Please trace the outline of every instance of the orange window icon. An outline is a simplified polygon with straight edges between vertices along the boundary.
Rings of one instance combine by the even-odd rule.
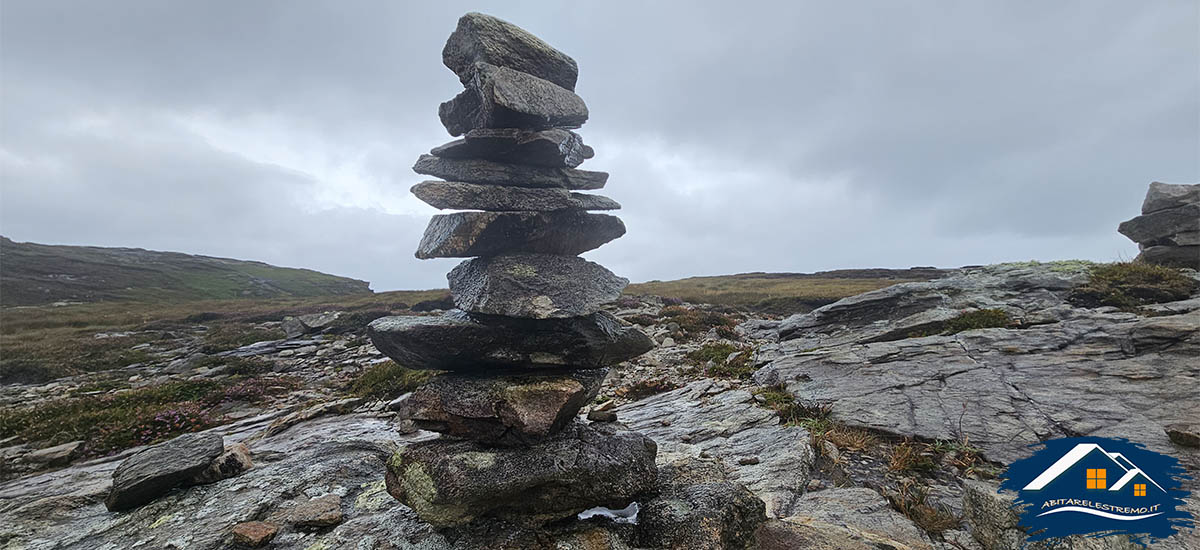
[[[1146,496],[1146,484],[1134,484],[1134,496]]]
[[[1087,479],[1086,484],[1087,489],[1106,489],[1106,469],[1087,469]]]

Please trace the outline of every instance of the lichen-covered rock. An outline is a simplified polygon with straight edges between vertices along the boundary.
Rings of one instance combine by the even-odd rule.
[[[574,168],[595,154],[593,149],[583,143],[582,138],[577,134],[568,130],[557,128],[542,130],[531,130],[519,128],[481,128],[467,132],[464,137],[435,148],[429,152],[436,157],[455,159],[485,159],[499,162],[540,166]]]
[[[434,258],[486,256],[507,253],[540,253],[573,256],[596,248],[623,235],[626,227],[616,216],[588,213],[575,210],[560,210],[552,212],[462,212],[433,216],[418,246],[416,257],[422,259]]]
[[[550,46],[532,34],[517,26],[493,16],[472,12],[460,17],[457,27],[445,44],[442,54],[444,64],[458,75],[464,84],[470,80],[474,66],[478,61],[506,67],[536,76],[569,90],[574,90],[578,72],[577,64],[572,58]]]
[[[528,445],[555,433],[572,421],[580,409],[594,398],[608,369],[589,369],[557,374],[523,374],[485,377],[453,374],[440,375],[394,403],[392,407],[401,418],[412,420],[418,428],[501,446]]]
[[[875,550],[881,548],[912,550],[932,550],[934,546],[928,536],[908,519],[894,510],[880,494],[868,488],[835,488],[805,495],[799,502],[793,516],[765,523],[755,536],[759,550],[789,550],[801,548],[815,550]]]
[[[377,349],[400,364],[409,368],[475,372],[535,368],[596,368],[609,366],[640,355],[653,348],[653,342],[636,328],[624,326],[616,318],[605,312],[574,318],[536,320],[474,314],[453,310],[441,316],[396,316],[377,319],[368,326],[368,335]]]
[[[596,312],[606,303],[617,299],[628,283],[628,279],[617,276],[602,266],[578,257],[541,254],[509,254],[467,260],[455,267],[448,275],[450,290],[457,307],[468,312],[537,319],[578,317]]]
[[[604,196],[570,192],[564,189],[548,188],[528,188],[454,182],[428,181],[413,186],[410,191],[424,202],[440,209],[498,211],[546,211],[569,210],[613,210],[621,208],[617,202]]]
[[[112,487],[104,502],[109,511],[127,510],[150,502],[174,488],[191,482],[192,478],[210,465],[224,450],[222,437],[214,433],[194,433],[182,435],[163,443],[145,449],[128,457],[112,474]]]
[[[439,116],[444,126],[451,135],[462,135],[474,129],[515,127],[524,129],[577,128],[588,119],[588,109],[582,99],[571,91],[546,80],[511,69],[478,62],[473,66],[473,75],[465,84],[466,90],[439,106]]]
[[[764,503],[744,486],[728,480],[719,462],[683,459],[660,468],[657,495],[642,504],[637,517],[640,544],[653,548],[701,550],[738,550],[747,548],[753,543],[755,531],[766,519]]]
[[[421,155],[412,168],[416,173],[440,178],[451,181],[509,186],[540,188],[560,188],[574,190],[594,190],[603,188],[609,176],[604,172],[580,170],[569,168],[555,168],[479,159],[465,159],[443,158],[431,155]]]
[[[634,432],[598,429],[575,423],[555,436],[529,447],[499,448],[487,447],[472,441],[434,441],[414,444],[400,450],[387,461],[387,492],[416,512],[421,519],[439,528],[461,525],[483,516],[499,517],[517,523],[534,525],[572,516],[594,506],[625,507],[635,496],[652,488],[657,474],[655,463],[656,446],[652,440]]]

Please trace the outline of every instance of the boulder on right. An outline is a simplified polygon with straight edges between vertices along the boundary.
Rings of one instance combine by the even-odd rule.
[[[1138,244],[1141,253],[1138,260],[1153,264],[1200,269],[1200,184],[1171,184],[1152,182],[1142,206],[1142,214],[1120,224],[1118,231]]]

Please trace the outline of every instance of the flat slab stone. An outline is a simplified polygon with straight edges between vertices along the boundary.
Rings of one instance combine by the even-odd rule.
[[[654,347],[653,342],[636,328],[625,326],[606,311],[575,318],[538,320],[469,314],[456,309],[441,316],[394,316],[377,319],[368,325],[368,335],[378,350],[407,368],[476,372],[501,370],[573,367],[583,369],[609,366],[638,356]]]
[[[549,212],[463,212],[433,216],[418,246],[416,257],[421,259],[451,257],[466,257],[485,256],[506,253],[540,253],[573,256],[596,248],[623,235],[626,229],[620,219],[614,216],[567,210]]]
[[[1200,184],[1170,184],[1158,182],[1152,182],[1149,186],[1142,208],[1142,214],[1147,214],[1161,210],[1179,207],[1188,204],[1200,204]]]
[[[529,447],[499,448],[486,447],[477,442],[438,440],[413,444],[396,452],[387,462],[386,486],[389,494],[415,511],[422,520],[438,528],[465,524],[478,517],[491,516],[528,525],[535,525],[573,516],[596,505],[622,509],[638,495],[654,488],[657,471],[655,464],[656,444],[637,432],[584,426],[576,423],[546,441]]]
[[[412,186],[411,192],[424,202],[440,209],[499,211],[552,211],[572,209],[577,210],[613,210],[621,208],[617,202],[607,197],[573,192],[553,188],[539,189],[455,182],[427,181]]]
[[[1162,209],[1148,214],[1141,215],[1121,223],[1118,228],[1119,232],[1135,242],[1146,245],[1160,244],[1156,242],[1179,233],[1191,232],[1200,230],[1200,203],[1194,203],[1171,208]]]
[[[476,62],[472,77],[465,83],[466,89],[454,98],[439,105],[439,117],[449,134],[457,136],[478,128],[505,128],[546,129],[554,127],[565,128],[578,128],[588,119],[588,109],[583,100],[573,92],[546,80],[508,68]]]
[[[578,74],[577,64],[572,58],[550,46],[532,34],[508,22],[492,16],[471,12],[459,19],[456,30],[452,33],[443,49],[442,55],[444,64],[458,75],[465,84],[470,79],[473,66],[479,61],[506,67],[542,78],[569,90],[574,90]]]
[[[589,369],[550,374],[519,374],[499,376],[476,376],[450,373],[438,376],[394,403],[393,408],[401,418],[410,419],[419,428],[458,438],[473,440],[500,446],[529,445],[558,432],[572,421],[583,406],[594,399],[607,373],[607,369]]]
[[[555,168],[498,162],[478,159],[460,159],[442,158],[431,155],[421,155],[412,169],[417,173],[453,181],[536,188],[553,187],[576,190],[593,190],[603,188],[608,178],[608,174],[604,172],[578,170],[569,168]]]
[[[462,138],[432,149],[430,154],[444,158],[466,159],[479,158],[503,162],[551,167],[564,167],[573,168],[595,155],[592,148],[584,144],[579,135],[567,130],[555,128],[537,131],[515,128],[482,128],[469,131]]]
[[[464,311],[505,316],[538,319],[577,317],[599,311],[603,304],[615,300],[628,284],[628,279],[617,276],[602,266],[575,256],[562,256],[543,254],[515,254],[470,259],[461,263],[450,272],[448,277],[451,294],[457,307]]]
[[[129,457],[113,471],[112,487],[105,500],[106,507],[111,511],[129,510],[152,501],[178,486],[187,484],[192,477],[202,471],[224,451],[223,438],[217,433],[188,433],[141,451]]]

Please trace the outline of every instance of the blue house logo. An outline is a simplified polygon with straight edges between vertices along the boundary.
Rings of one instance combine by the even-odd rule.
[[[1184,470],[1175,458],[1150,451],[1126,440],[1089,437],[1050,440],[1030,457],[1013,463],[1006,471],[1001,488],[1017,492],[1018,497],[1014,507],[1019,510],[1021,526],[1029,532],[1031,542],[1072,535],[1110,536],[1124,535],[1144,545],[1153,540],[1165,538],[1184,528],[1192,528],[1191,515],[1182,509],[1187,492],[1180,488]]]

